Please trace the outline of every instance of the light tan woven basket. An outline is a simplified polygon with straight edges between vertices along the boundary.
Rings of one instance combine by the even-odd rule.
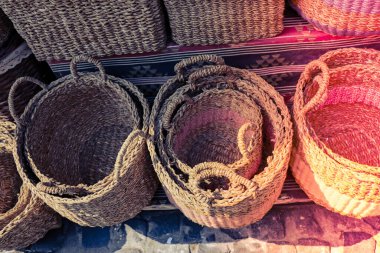
[[[44,236],[48,230],[60,227],[61,222],[60,217],[33,194],[23,184],[17,172],[16,166],[13,159],[12,152],[15,145],[14,138],[14,132],[16,127],[14,123],[7,121],[0,117],[0,250],[8,250],[24,248],[35,242]]]
[[[283,31],[283,16],[285,0],[240,0],[236,1],[226,0],[163,0],[168,13],[173,40],[177,43],[183,45],[205,45],[235,43],[261,38],[273,37]]]
[[[141,0],[137,1],[131,0],[124,1],[114,0],[105,1],[99,0],[82,0],[62,1],[40,0],[1,0],[0,6],[12,21],[16,29],[32,49],[38,60],[69,59],[77,55],[84,54],[94,56],[105,56],[147,52],[160,50],[166,46],[166,36],[162,3],[158,0]]]
[[[17,150],[15,158],[19,173],[30,190],[63,216],[83,226],[107,226],[119,223],[133,217],[149,204],[157,185],[157,180],[153,170],[146,145],[149,111],[147,101],[134,85],[122,79],[106,75],[100,61],[87,57],[75,57],[71,63],[71,75],[61,78],[47,86],[31,78],[22,78],[17,80],[12,87],[9,99],[10,108],[13,107],[13,94],[18,85],[24,82],[31,82],[44,88],[31,100],[20,119],[11,108],[11,112],[18,124],[17,141]],[[76,66],[78,61],[87,61],[99,67],[100,73],[77,73]]]
[[[191,58],[183,61],[176,65],[177,75],[161,88],[154,102],[150,122],[150,133],[153,137],[147,142],[156,172],[170,199],[188,218],[202,225],[212,227],[235,228],[247,225],[262,218],[273,205],[280,193],[285,179],[291,149],[292,131],[289,113],[281,96],[261,78],[251,72],[226,66],[222,58],[204,55]]]
[[[317,60],[308,64],[298,83],[294,104],[294,117],[297,128],[297,143],[292,165],[293,173],[296,179],[309,196],[318,203],[341,214],[358,217],[380,215],[380,167],[380,145],[379,124],[372,119],[380,117],[380,52],[375,50],[350,48],[328,52]]]

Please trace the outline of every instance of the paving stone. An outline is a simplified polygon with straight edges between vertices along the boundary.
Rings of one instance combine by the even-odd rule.
[[[285,237],[285,219],[280,209],[275,209],[271,211],[263,218],[263,219],[254,224],[252,224],[251,229],[252,237],[262,240],[283,240]]]
[[[193,253],[231,253],[231,251],[229,247],[228,248],[228,243],[203,243],[201,244],[196,244],[191,246],[190,248],[190,252]]]
[[[285,243],[280,244],[272,243],[267,243],[267,252],[270,253],[297,253],[296,248],[294,245],[292,245]]]
[[[312,246],[296,245],[296,252],[299,253],[330,253],[330,247],[328,246]]]
[[[368,234],[362,233],[354,233],[346,232],[345,234],[344,232],[345,243],[343,252],[346,253],[362,253],[360,252],[367,253],[374,253],[376,248],[376,242],[372,237],[368,237]]]
[[[236,242],[230,244],[229,247],[231,249],[231,253],[265,253],[269,252],[267,250],[266,243],[262,241],[257,241],[259,240],[249,238],[249,239],[240,240]]]
[[[308,246],[330,246],[330,243],[326,241],[320,240],[313,238],[301,238],[300,240],[299,238],[297,245]]]

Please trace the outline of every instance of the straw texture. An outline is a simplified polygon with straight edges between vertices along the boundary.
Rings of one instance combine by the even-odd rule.
[[[323,31],[334,35],[347,36],[364,36],[380,34],[380,2],[376,0],[290,0],[291,5],[306,19],[317,28]]]
[[[283,29],[283,24],[284,0],[242,0],[234,1],[212,0],[163,0],[168,13],[173,40],[177,43],[183,45],[207,45],[233,43],[241,42],[260,38],[273,37],[280,33]]]
[[[380,166],[379,149],[380,137],[378,132],[379,126],[373,119],[380,116],[380,53],[374,50],[349,48],[329,52],[316,61],[311,62],[306,68],[298,83],[294,104],[294,117],[297,129],[297,141],[301,147],[298,151],[312,171],[326,186],[336,189],[339,193],[347,196],[355,200],[361,200],[371,203],[379,203]],[[342,214],[354,216],[358,213],[351,213],[346,210]]]
[[[9,99],[10,108],[13,108],[13,95],[16,87],[25,82],[31,82],[44,88],[30,102],[20,119],[12,109],[11,111],[18,125],[16,161],[20,175],[29,188],[61,215],[83,226],[108,226],[117,224],[135,216],[144,207],[148,204],[153,196],[157,183],[149,157],[146,143],[149,109],[145,99],[136,87],[127,81],[106,75],[100,62],[92,58],[80,56],[73,59],[71,63],[71,74],[52,83],[48,86],[32,78],[22,78],[17,80],[12,87]],[[99,69],[100,73],[77,73],[76,66],[78,61],[87,61],[96,65]]]
[[[13,159],[12,152],[15,145],[14,136],[15,124],[6,120],[1,117],[0,120],[0,250],[9,250],[22,248],[28,246],[43,237],[48,230],[56,228],[60,226],[60,217],[55,213],[33,194],[27,188],[22,182],[17,172],[16,166]]]
[[[125,1],[113,0],[109,1],[93,0],[60,1],[40,0],[32,1],[24,0],[4,0],[0,2],[0,6],[12,21],[16,29],[32,49],[38,60],[69,59],[76,55],[83,54],[94,56],[106,56],[155,51],[164,48],[166,44],[166,36],[162,6],[159,0],[129,0]]]
[[[160,90],[153,105],[149,129],[151,137],[148,141],[148,146],[156,172],[169,198],[188,218],[202,225],[212,227],[235,228],[247,225],[262,218],[272,206],[279,195],[285,178],[291,149],[292,131],[289,113],[282,98],[270,85],[253,73],[224,65],[223,59],[215,56],[203,55],[184,60],[175,66],[177,75],[166,83]]]

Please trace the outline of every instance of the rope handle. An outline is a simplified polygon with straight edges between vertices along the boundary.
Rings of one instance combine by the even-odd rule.
[[[245,136],[248,131],[253,130],[254,133],[261,132],[261,129],[256,129],[260,127],[251,123],[245,123],[245,124],[241,126],[238,132],[237,141],[238,146],[239,150],[243,157],[248,159],[251,157],[251,153],[255,151],[258,147],[260,143],[261,138],[254,138],[254,136],[251,137],[249,142],[246,146],[245,140]]]
[[[303,101],[304,94],[303,93],[306,86],[313,80],[318,83],[318,89],[315,95],[305,104],[301,110],[301,113],[305,115],[308,112],[315,107],[323,103],[327,98],[327,88],[329,84],[330,75],[329,74],[329,68],[325,62],[318,60],[316,60],[309,63],[302,74],[301,79],[302,81],[299,87],[296,88],[301,92]],[[315,76],[320,73],[321,73],[321,76]]]
[[[175,71],[177,75],[181,75],[183,77],[189,74],[186,71],[189,67],[194,66],[201,63],[210,63],[216,65],[224,65],[225,63],[223,58],[215,55],[197,55],[199,56],[194,56],[187,59],[185,59],[175,65]]]
[[[80,77],[77,71],[77,66],[79,62],[87,62],[95,65],[98,69],[100,73],[101,78],[105,81],[107,81],[107,76],[104,68],[100,61],[92,57],[84,55],[78,55],[80,56],[75,56],[71,61],[70,66],[70,70],[73,77],[75,81],[78,81]]]
[[[230,73],[232,72],[232,68],[230,66],[224,65],[217,65],[219,66],[214,66],[200,69],[192,73],[189,77],[187,83],[190,87],[191,90],[195,90],[197,85],[197,81],[202,78],[208,77],[209,76],[220,75]]]
[[[20,77],[12,85],[8,95],[8,104],[10,113],[14,120],[17,126],[18,125],[19,126],[21,124],[20,119],[19,115],[18,117],[15,108],[14,99],[16,92],[17,88],[23,83],[27,83],[28,82],[37,85],[43,89],[45,91],[49,90],[48,89],[47,85],[44,83],[32,77]]]

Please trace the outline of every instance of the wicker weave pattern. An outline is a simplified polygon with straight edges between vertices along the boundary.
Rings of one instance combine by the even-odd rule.
[[[179,44],[184,45],[204,45],[221,44],[242,42],[248,40],[275,36],[283,30],[282,19],[283,21],[284,4],[284,0],[242,0],[234,1],[212,0],[164,0],[169,17],[173,40]]]
[[[64,59],[69,59],[76,55],[83,54],[95,56],[119,55],[123,54],[155,51],[164,48],[166,44],[166,36],[161,3],[157,0],[134,0],[122,1],[118,0],[106,1],[97,0],[93,1],[88,0],[76,1],[60,1],[40,0],[36,1],[20,0],[5,0],[0,2],[0,6],[13,22],[16,29],[27,42],[39,60]]]
[[[15,124],[0,118],[0,179],[1,177],[0,187],[0,250],[9,250],[22,248],[28,246],[43,237],[48,230],[56,228],[60,226],[60,217],[49,208],[23,185],[17,173],[16,166],[13,159],[12,152],[15,145],[14,138]]]
[[[231,228],[241,227],[261,219],[271,207],[280,193],[286,174],[291,149],[292,131],[289,113],[280,95],[262,79],[254,74],[224,65],[223,59],[213,56],[198,56],[182,61],[176,66],[177,76],[166,83],[160,90],[153,105],[149,130],[152,137],[148,142],[148,146],[156,172],[171,200],[190,219],[205,226]],[[260,172],[254,175],[259,165]],[[199,67],[199,64],[212,65]]]
[[[380,2],[375,0],[314,0],[291,0],[293,7],[306,19],[319,29],[331,34],[345,36],[360,36],[380,34]]]
[[[315,174],[323,181],[326,186],[336,188],[340,193],[357,200],[363,200],[369,202],[379,203],[380,165],[378,144],[380,140],[378,132],[379,125],[372,119],[380,116],[380,53],[374,50],[358,49],[351,48],[333,51],[323,55],[320,59],[309,64],[300,79],[297,88],[294,105],[294,113],[298,134],[298,138],[307,163]]]
[[[106,75],[100,62],[88,57],[77,57],[73,59],[71,67],[72,75],[60,79],[47,86],[34,79],[26,78],[17,80],[11,90],[9,100],[10,107],[13,107],[12,97],[17,86],[26,81],[35,83],[43,88],[28,105],[21,118],[11,109],[12,114],[18,124],[17,149],[15,156],[19,172],[23,180],[32,191],[63,216],[83,226],[106,226],[117,224],[135,216],[144,206],[148,204],[153,196],[157,183],[150,161],[145,139],[147,130],[149,110],[146,100],[135,86],[124,80]],[[83,60],[94,63],[101,72],[92,74],[76,73],[76,63]]]

